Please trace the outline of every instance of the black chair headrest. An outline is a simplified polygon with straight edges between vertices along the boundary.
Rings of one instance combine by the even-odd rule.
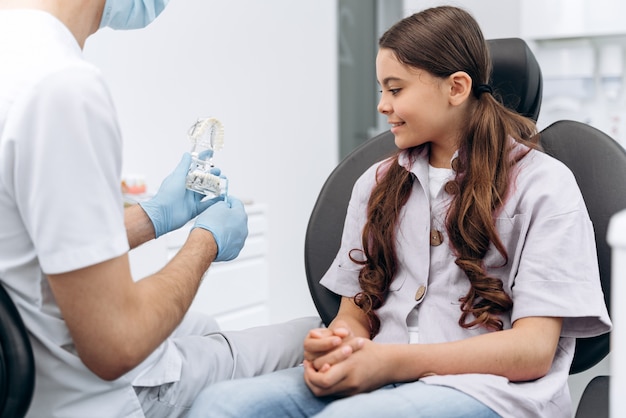
[[[517,38],[505,38],[488,40],[493,68],[490,84],[494,91],[494,95],[500,99],[506,107],[515,110],[519,113],[536,121],[538,117],[542,98],[542,74],[537,60],[524,40]]]

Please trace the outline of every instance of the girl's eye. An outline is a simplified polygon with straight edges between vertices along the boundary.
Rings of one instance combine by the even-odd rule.
[[[401,89],[399,88],[395,89],[390,89],[386,90],[388,91],[393,95],[395,96],[396,95],[400,92]],[[383,90],[381,90],[377,91],[381,94],[383,93]]]

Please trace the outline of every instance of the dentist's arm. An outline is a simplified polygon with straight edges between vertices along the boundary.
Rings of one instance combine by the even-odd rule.
[[[124,220],[130,249],[133,249],[155,238],[155,230],[151,220],[147,214],[139,204],[135,204],[124,209]]]
[[[218,202],[199,215],[187,241],[178,253],[163,269],[137,282],[132,280],[127,254],[80,270],[48,276],[51,287],[74,341],[79,356],[88,368],[105,380],[116,379],[136,366],[167,338],[182,320],[192,301],[204,274],[213,261],[221,261],[235,258],[244,244],[247,233],[247,218],[243,205],[239,200],[232,198],[229,203]]]
[[[86,366],[101,378],[108,380],[116,379],[136,366],[167,338],[180,322],[189,308],[204,274],[212,262],[229,260],[238,256],[247,236],[247,217],[242,202],[232,197],[228,203],[216,200],[201,202],[202,196],[185,189],[184,180],[190,160],[187,153],[172,174],[165,179],[156,196],[149,201],[126,209],[125,218],[129,243],[132,248],[183,225],[200,212],[185,244],[174,258],[161,270],[139,281],[134,281],[131,275],[127,254],[80,270],[48,276],[50,285],[72,336],[79,356]]]

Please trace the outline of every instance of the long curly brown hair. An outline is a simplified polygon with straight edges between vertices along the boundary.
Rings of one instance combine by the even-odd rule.
[[[501,279],[487,275],[483,261],[491,242],[508,263],[508,256],[495,228],[494,215],[502,205],[508,193],[513,166],[526,154],[513,155],[509,137],[532,148],[538,148],[537,128],[534,122],[506,108],[491,95],[474,92],[475,106],[466,122],[454,168],[457,176],[446,189],[454,192],[446,218],[446,227],[458,266],[464,271],[471,285],[466,295],[460,298],[461,306],[459,325],[465,328],[481,326],[491,330],[501,330],[503,326],[501,315],[511,310],[513,303],[511,297],[504,291]],[[437,77],[445,78],[457,71],[464,71],[471,77],[473,87],[488,83],[491,72],[491,62],[487,45],[478,24],[470,14],[456,7],[443,6],[427,9],[401,20],[388,30],[379,40],[379,47],[392,50],[396,58],[405,65],[426,71]],[[369,318],[372,338],[378,333],[381,323],[375,311],[384,304],[391,282],[396,274],[398,262],[395,251],[396,233],[400,210],[408,200],[414,179],[411,173],[399,164],[397,154],[381,171],[368,203],[367,221],[362,234],[364,261],[353,260],[362,264],[359,277],[361,291],[353,299]],[[414,155],[420,151],[419,147],[409,151]]]

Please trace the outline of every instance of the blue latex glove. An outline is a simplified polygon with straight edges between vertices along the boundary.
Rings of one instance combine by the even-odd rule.
[[[180,162],[173,172],[163,181],[156,195],[149,200],[141,203],[140,204],[149,217],[154,226],[155,232],[157,238],[162,235],[181,227],[213,204],[223,199],[222,197],[218,197],[211,199],[201,200],[206,196],[186,189],[186,177],[191,161],[191,154],[185,153]]]
[[[243,203],[239,200],[233,197],[229,196],[228,202],[221,201],[214,204],[199,215],[195,221],[194,228],[199,227],[210,231],[214,237],[218,247],[218,253],[215,261],[228,261],[236,258],[244,245],[248,233],[247,218]]]

